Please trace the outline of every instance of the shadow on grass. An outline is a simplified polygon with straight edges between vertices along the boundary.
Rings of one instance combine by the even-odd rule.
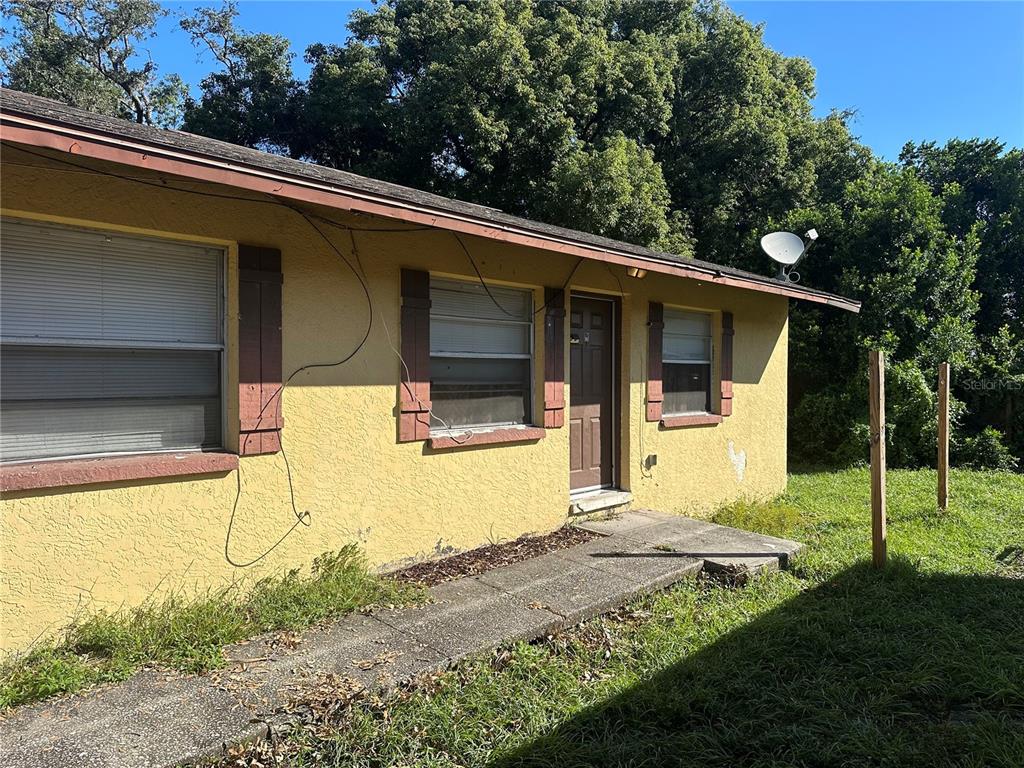
[[[860,565],[793,599],[671,667],[567,721],[549,733],[491,763],[495,767],[612,765],[791,766],[1024,766],[1024,581],[997,577],[922,574],[906,562],[896,561],[882,574]]]

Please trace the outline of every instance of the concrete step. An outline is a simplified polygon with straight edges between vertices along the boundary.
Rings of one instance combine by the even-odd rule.
[[[582,528],[598,533],[632,541],[648,547],[651,553],[661,552],[665,556],[680,556],[700,560],[706,570],[734,575],[748,575],[755,572],[784,569],[804,545],[798,542],[741,530],[706,521],[667,514],[645,508],[599,520],[593,520],[580,524]]]
[[[570,516],[583,516],[614,513],[624,513],[633,500],[631,492],[615,489],[607,489],[570,498]]]

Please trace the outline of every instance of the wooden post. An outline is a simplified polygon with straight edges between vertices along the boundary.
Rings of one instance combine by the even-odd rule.
[[[937,463],[938,485],[938,509],[943,510],[947,509],[948,503],[949,440],[949,423],[950,413],[949,402],[950,380],[950,363],[944,362],[939,365],[938,402],[938,454]]]
[[[869,354],[869,406],[871,445],[871,491],[873,564],[877,568],[885,567],[887,546],[886,537],[886,457],[884,371],[884,353],[878,350],[871,350]]]

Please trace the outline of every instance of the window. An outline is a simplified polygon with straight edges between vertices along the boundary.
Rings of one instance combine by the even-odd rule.
[[[680,311],[666,308],[664,312],[664,326],[662,348],[663,374],[663,410],[666,415],[711,412],[712,322],[709,314]]]
[[[530,291],[487,286],[494,298],[490,297],[481,284],[446,280],[431,280],[430,341],[430,389],[433,415],[430,426],[435,429],[527,424],[531,421],[532,392],[533,297]]]
[[[0,296],[0,460],[9,461],[106,454],[217,448],[222,446],[223,250],[199,245],[56,225],[4,219],[2,237]]]

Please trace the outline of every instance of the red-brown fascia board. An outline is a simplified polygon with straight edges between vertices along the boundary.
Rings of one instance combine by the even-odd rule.
[[[704,268],[637,256],[465,215],[416,205],[384,196],[333,186],[309,179],[289,176],[259,168],[131,140],[6,112],[0,128],[0,140],[59,151],[74,155],[237,188],[293,200],[458,232],[490,239],[711,283],[820,303],[854,312],[860,312],[860,303],[843,297],[779,284],[765,283]]]

